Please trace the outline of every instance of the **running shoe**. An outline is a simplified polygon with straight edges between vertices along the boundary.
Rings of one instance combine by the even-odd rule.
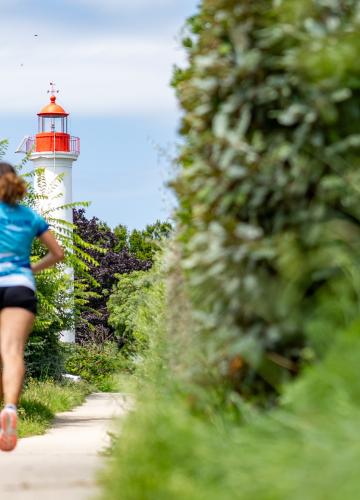
[[[1,427],[0,436],[0,449],[3,451],[12,451],[16,447],[17,441],[17,412],[12,409],[4,408],[0,415],[0,423]]]

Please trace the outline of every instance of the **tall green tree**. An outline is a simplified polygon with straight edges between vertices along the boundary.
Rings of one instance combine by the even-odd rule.
[[[358,242],[360,235],[359,181],[360,115],[359,5],[357,0],[255,1],[202,0],[198,14],[189,20],[184,41],[189,61],[184,69],[176,69],[173,82],[183,113],[181,129],[185,142],[180,159],[182,169],[174,185],[179,200],[180,242],[184,257],[181,263],[185,271],[202,351],[207,362],[201,373],[211,373],[218,381],[225,380],[231,389],[253,393],[271,386],[277,390],[282,381],[297,371],[306,353],[307,320],[314,314],[320,296],[341,294],[351,302],[345,318],[333,300],[339,321],[348,321],[359,312]]]
[[[114,248],[115,251],[118,252],[128,248],[128,229],[125,225],[119,224],[114,229],[114,234],[117,242]]]
[[[117,240],[116,251],[120,251],[126,249],[133,255],[141,260],[153,262],[155,256],[161,247],[161,242],[169,238],[173,231],[173,227],[170,222],[157,220],[154,224],[147,225],[144,230],[139,230],[135,229],[130,232],[125,225],[119,225],[115,227],[114,234]]]

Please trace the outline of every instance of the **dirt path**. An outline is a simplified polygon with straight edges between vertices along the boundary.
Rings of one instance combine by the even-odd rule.
[[[95,393],[88,397],[85,404],[69,412],[62,413],[57,416],[50,431],[45,435],[22,439],[14,452],[8,453],[0,452],[0,500],[87,500],[97,495],[96,473],[101,465],[103,458],[98,453],[109,445],[108,432],[111,428],[113,417],[125,415],[130,406],[130,400],[125,395],[117,394]]]

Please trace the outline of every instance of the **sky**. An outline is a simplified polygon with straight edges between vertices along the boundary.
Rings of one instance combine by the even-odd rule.
[[[177,134],[181,116],[173,91],[169,84],[174,63],[183,67],[187,62],[181,44],[181,31],[186,18],[196,13],[198,0],[51,0],[0,0],[0,66],[1,70],[0,115],[0,137],[9,139],[7,161],[18,162],[22,157],[13,153],[24,136],[37,133],[37,113],[49,100],[47,93],[52,80],[60,91],[56,100],[70,115],[71,134],[81,138],[81,155],[73,167],[73,183],[74,201],[92,201],[87,212],[89,216],[95,215],[112,226],[125,223],[130,229],[142,228],[158,219],[163,220],[170,216],[176,202],[166,186],[166,181],[172,173],[171,159],[176,153],[176,147],[180,140]]]

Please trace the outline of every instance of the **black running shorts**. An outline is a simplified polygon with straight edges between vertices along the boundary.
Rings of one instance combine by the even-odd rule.
[[[34,314],[36,314],[37,310],[37,300],[35,292],[31,289],[27,287],[23,286],[12,286],[10,287],[0,287],[0,310],[10,307],[12,308],[16,307],[25,309]]]

